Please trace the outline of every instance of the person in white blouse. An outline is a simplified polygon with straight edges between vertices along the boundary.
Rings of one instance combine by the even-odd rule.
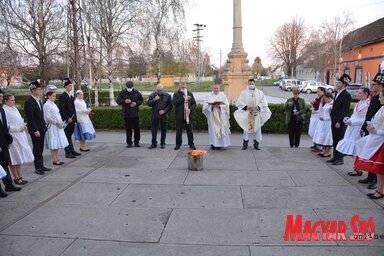
[[[347,127],[344,137],[337,145],[336,150],[343,154],[352,156],[353,154],[356,141],[362,137],[361,131],[361,127],[365,121],[366,113],[367,113],[370,101],[369,94],[370,96],[370,91],[368,87],[364,87],[359,90],[359,95],[360,101],[355,105],[353,113],[351,117],[345,117],[344,122]],[[363,171],[358,170],[353,171],[348,173],[349,176],[361,176]]]
[[[79,141],[80,147],[80,151],[85,152],[86,152],[90,151],[91,150],[86,148],[86,141],[92,140],[96,138],[95,130],[91,121],[89,117],[91,110],[90,108],[87,108],[86,102],[83,100],[84,96],[83,92],[81,90],[77,90],[76,93],[76,98],[74,102],[75,108],[76,109],[77,123],[75,128],[74,135],[76,141]]]
[[[29,181],[22,179],[22,172],[21,165],[24,164],[30,163],[34,161],[34,156],[31,148],[29,144],[26,132],[27,128],[23,118],[18,110],[15,106],[15,95],[8,93],[4,95],[4,101],[5,105],[3,107],[6,117],[9,128],[10,133],[13,138],[13,143],[9,145],[10,163],[10,168],[14,178],[14,183],[18,185],[24,185]]]
[[[69,145],[68,141],[65,135],[64,129],[66,124],[62,121],[59,109],[55,103],[56,97],[56,93],[52,91],[48,91],[46,95],[46,101],[43,107],[45,121],[48,125],[48,129],[46,141],[46,146],[50,149],[53,162],[53,165],[60,165],[64,164],[59,157],[59,149],[63,149]]]

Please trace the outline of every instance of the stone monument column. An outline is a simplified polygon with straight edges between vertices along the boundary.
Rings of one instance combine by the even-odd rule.
[[[228,59],[224,67],[224,72],[223,76],[224,80],[225,92],[230,101],[233,102],[237,99],[241,92],[247,85],[248,79],[252,78],[252,74],[251,69],[248,64],[247,53],[244,51],[242,39],[242,19],[241,4],[241,0],[233,0],[233,42],[231,51],[228,55]]]

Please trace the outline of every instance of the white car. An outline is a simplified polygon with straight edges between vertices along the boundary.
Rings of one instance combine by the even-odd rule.
[[[334,88],[333,86],[329,85],[326,84],[318,81],[310,80],[309,81],[305,81],[302,88],[301,87],[301,91],[306,93],[309,94],[314,93],[317,91],[318,87],[324,87],[327,92],[329,92],[333,93],[335,89]]]

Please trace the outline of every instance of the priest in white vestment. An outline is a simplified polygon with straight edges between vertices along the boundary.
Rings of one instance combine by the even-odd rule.
[[[214,84],[212,93],[206,98],[203,106],[203,110],[202,110],[208,121],[208,126],[209,142],[213,150],[218,148],[227,147],[230,145],[230,140],[229,136],[230,132],[229,115],[230,111],[229,106],[229,102],[227,98],[224,93],[220,92],[220,85]]]
[[[254,79],[249,79],[248,84],[248,88],[242,91],[236,103],[237,109],[234,113],[235,119],[239,125],[243,130],[243,145],[242,150],[246,150],[248,146],[249,139],[253,139],[254,144],[253,145],[256,150],[260,150],[259,145],[262,140],[261,128],[266,121],[270,118],[272,114],[270,110],[264,93],[256,88]]]

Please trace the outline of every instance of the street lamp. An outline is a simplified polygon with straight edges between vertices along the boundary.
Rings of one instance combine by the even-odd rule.
[[[207,25],[196,23],[192,25],[196,26],[196,28],[192,31],[197,33],[198,34],[194,37],[193,37],[197,43],[198,53],[197,59],[198,77],[198,88],[200,88],[201,78],[201,46],[200,42],[202,42],[202,40],[203,36],[200,35],[200,31],[204,30],[204,29],[206,26]]]

